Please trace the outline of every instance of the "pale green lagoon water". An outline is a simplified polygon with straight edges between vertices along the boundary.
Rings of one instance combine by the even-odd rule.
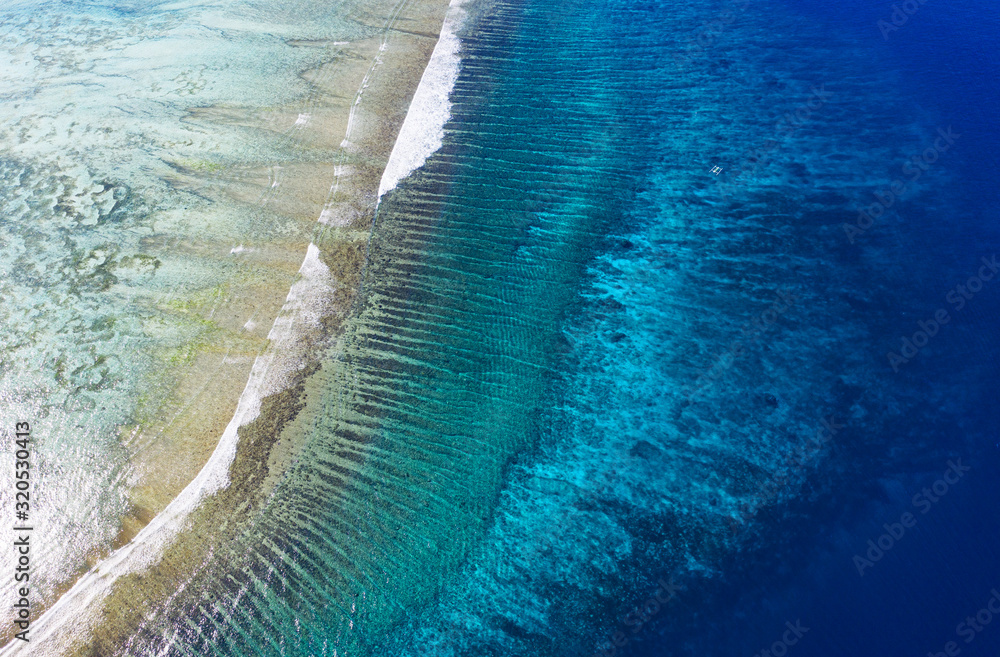
[[[161,408],[180,372],[206,349],[218,360],[251,358],[271,327],[264,308],[238,306],[258,292],[281,292],[268,302],[280,304],[310,241],[311,224],[285,209],[292,201],[286,163],[334,159],[330,149],[303,150],[320,97],[303,72],[342,59],[349,42],[375,35],[362,3],[236,2],[157,3],[15,2],[0,8],[0,326],[0,415],[6,429],[19,419],[31,422],[34,440],[35,593],[51,605],[54,588],[96,555],[106,554],[129,507],[128,492],[141,478],[134,459],[155,446],[158,436],[142,427],[167,425],[190,408]],[[0,490],[0,509],[8,509],[9,486]],[[3,458],[0,471],[6,481],[13,459]],[[9,523],[1,523],[0,542],[11,538]],[[9,587],[2,588],[0,606],[7,607]]]

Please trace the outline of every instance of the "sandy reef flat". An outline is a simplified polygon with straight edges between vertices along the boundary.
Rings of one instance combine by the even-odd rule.
[[[183,588],[182,582],[211,549],[202,529],[250,513],[296,452],[293,443],[276,444],[278,431],[296,412],[308,375],[316,371],[312,350],[334,343],[341,320],[348,314],[360,275],[382,175],[414,93],[437,41],[448,4],[439,0],[404,3],[376,2],[352,9],[349,18],[366,37],[353,40],[285,39],[288,48],[313,53],[301,59],[321,63],[296,72],[301,86],[283,104],[264,107],[228,103],[191,108],[180,120],[195,132],[253,135],[257,152],[239,163],[179,156],[167,159],[163,181],[171,188],[270,224],[266,230],[249,230],[241,243],[232,229],[187,228],[200,219],[181,208],[160,214],[156,227],[144,240],[149,252],[162,255],[164,273],[194,262],[208,273],[217,267],[228,272],[217,283],[185,296],[162,294],[150,303],[201,328],[160,359],[161,370],[148,375],[140,413],[120,429],[120,442],[128,457],[127,505],[116,535],[89,548],[84,563],[63,577],[33,609],[42,615],[59,600],[60,608],[34,622],[30,654],[104,654],[108,646],[121,646],[153,609]],[[231,485],[168,533],[170,537],[140,558],[124,559],[121,552],[188,487],[209,460],[233,419],[255,364],[280,342],[287,352],[282,372],[271,372],[261,390],[273,394],[259,403],[259,416],[243,430],[229,475]],[[303,261],[308,249],[323,286],[306,308],[291,298],[306,276]],[[206,21],[223,30],[265,32],[269,27],[241,22],[219,15]],[[2,653],[18,654],[19,642],[13,642]],[[11,639],[5,626],[0,643]],[[121,579],[117,572],[136,571]]]

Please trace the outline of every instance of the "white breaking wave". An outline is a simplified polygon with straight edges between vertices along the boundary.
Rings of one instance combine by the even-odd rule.
[[[442,146],[444,134],[444,126],[451,117],[451,103],[450,96],[459,75],[460,58],[459,53],[461,44],[457,33],[465,19],[466,13],[462,6],[465,0],[452,0],[445,18],[438,41],[412,100],[382,176],[378,194],[379,201],[385,193],[395,188],[400,181],[425,163],[428,157]]]

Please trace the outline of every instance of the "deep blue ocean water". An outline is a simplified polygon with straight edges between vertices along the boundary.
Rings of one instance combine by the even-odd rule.
[[[934,655],[955,640],[954,655],[995,655],[1000,644],[1000,617],[970,636],[957,626],[985,606],[1000,584],[996,506],[1000,443],[996,387],[1000,288],[985,265],[997,251],[999,13],[995,6],[925,2],[885,39],[877,24],[894,10],[880,3],[526,1],[473,4],[444,147],[384,200],[373,232],[363,298],[341,348],[323,367],[333,373],[302,455],[255,526],[201,575],[220,602],[167,612],[188,622],[172,639],[175,652],[189,654],[604,655]],[[856,559],[907,513],[912,518],[860,574]],[[902,345],[943,311],[948,319],[909,357]],[[906,186],[861,226],[858,212],[885,198],[896,178]],[[156,627],[142,641],[165,645]],[[944,476],[954,480],[943,493],[932,488]]]
[[[927,426],[921,432],[942,450],[968,451],[967,462],[976,464],[971,474],[924,516],[917,515],[918,525],[861,578],[849,561],[906,510],[914,511],[909,497],[938,477],[902,486],[896,499],[873,491],[847,507],[839,503],[855,491],[840,491],[818,505],[801,501],[790,506],[768,531],[784,537],[782,547],[762,545],[759,552],[735,555],[737,561],[760,561],[763,565],[727,582],[714,605],[681,633],[694,654],[756,654],[781,636],[784,622],[801,618],[811,629],[788,654],[939,655],[954,641],[951,654],[996,655],[1000,645],[995,621],[976,634],[959,626],[986,605],[998,580],[997,468],[1000,463],[1000,442],[996,431],[999,405],[992,390],[997,371],[997,292],[987,289],[968,306],[957,335],[940,335],[933,357],[902,381],[890,380],[889,391],[912,385],[935,390],[937,410],[959,405],[963,410],[953,422]],[[884,40],[876,21],[890,18],[893,7],[880,3],[787,3],[803,20],[858,43],[879,42],[866,66],[887,80],[885,95],[919,107],[964,130],[973,138],[956,150],[953,159],[942,163],[954,176],[947,189],[936,192],[950,197],[949,206],[929,216],[909,216],[900,229],[908,251],[883,263],[887,271],[898,267],[922,282],[883,310],[913,317],[906,307],[943,305],[944,292],[964,278],[950,273],[956,261],[971,262],[996,250],[998,146],[995,112],[1000,95],[1000,16],[996,7],[978,3],[961,7],[929,2]],[[899,426],[886,428],[880,438],[900,452],[893,464],[894,480],[904,480],[920,454],[904,454],[915,434]],[[676,635],[666,632],[648,640],[636,654],[689,654],[675,645]],[[861,480],[853,485],[868,492],[871,483]]]

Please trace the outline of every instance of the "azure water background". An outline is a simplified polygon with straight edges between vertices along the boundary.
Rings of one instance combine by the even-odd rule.
[[[940,107],[920,103],[896,60],[873,68],[884,47],[781,3],[747,6],[707,49],[682,50],[725,6],[574,2],[557,4],[483,3],[464,32],[463,64],[443,150],[384,200],[372,241],[364,304],[334,359],[321,411],[303,424],[309,444],[262,519],[205,582],[227,603],[216,609],[178,608],[201,628],[173,636],[176,650],[222,654],[267,645],[296,653],[455,654],[586,654],[605,645],[664,576],[687,590],[633,636],[627,649],[654,654],[754,654],[785,621],[812,611],[828,621],[796,649],[830,651],[822,636],[862,654],[877,654],[900,633],[867,631],[853,612],[900,592],[890,583],[866,593],[841,573],[881,512],[906,504],[906,492],[962,452],[988,473],[987,424],[972,423],[976,411],[988,418],[987,367],[956,370],[943,335],[899,376],[883,358],[897,336],[983,255],[942,241],[966,202],[957,159],[931,169],[904,202],[852,244],[842,227],[915,149],[923,150],[951,120]],[[984,293],[953,334],[988,342],[989,297]],[[840,614],[813,598],[825,582],[842,584]],[[812,439],[829,419],[841,429],[830,445]],[[795,130],[777,130],[777,120],[809,107]],[[910,632],[906,650],[929,637]],[[927,260],[930,244],[947,256]],[[894,573],[887,559],[876,576]],[[225,565],[244,563],[238,576]],[[934,533],[931,518],[918,531]]]
[[[752,655],[769,646],[798,618],[810,629],[787,654],[924,655],[954,638],[954,625],[984,604],[997,581],[995,379],[1000,288],[987,286],[898,374],[884,358],[996,249],[996,138],[988,107],[996,97],[996,10],[927,4],[885,43],[874,24],[889,7],[782,3],[676,3],[576,0],[561,3],[485,2],[473,6],[443,149],[382,201],[357,316],[323,366],[321,385],[296,423],[306,445],[259,518],[184,585],[188,592],[143,627],[128,649],[190,654],[580,655],[602,650],[619,629],[630,639],[620,653],[663,655]],[[842,227],[948,124],[963,135],[911,192],[852,243]],[[955,457],[974,469],[862,578],[851,558],[911,506],[911,495],[943,473]],[[635,608],[655,593],[660,577],[684,587],[633,633]],[[682,49],[729,8],[736,14],[702,51]],[[1000,623],[985,630],[961,654],[996,654]],[[776,130],[776,122],[806,106],[811,110],[794,131]],[[824,443],[813,439],[831,417],[839,432]],[[928,25],[936,19],[949,25],[949,40]],[[832,94],[816,108],[816,86]]]
[[[384,200],[372,241],[363,302],[337,353],[329,360],[320,410],[301,423],[308,445],[259,522],[203,577],[221,604],[207,610],[192,600],[164,615],[195,622],[170,638],[176,652],[231,654],[249,649],[297,654],[590,654],[623,629],[635,654],[754,655],[799,618],[811,629],[793,649],[804,654],[923,654],[952,638],[955,608],[976,611],[989,595],[995,432],[989,387],[996,344],[990,327],[998,304],[989,287],[899,374],[884,355],[997,245],[987,221],[995,212],[963,176],[984,166],[960,121],[872,33],[780,3],[740,5],[740,14],[705,50],[681,51],[725,6],[581,1],[562,4],[488,2],[472,8],[445,146]],[[850,558],[881,525],[909,508],[911,495],[960,456],[975,469],[862,579]],[[964,136],[913,190],[852,244],[843,228],[914,152],[921,152],[950,123]],[[683,589],[633,634],[635,607],[653,594],[661,576]],[[777,130],[778,120],[808,107],[794,130]],[[988,650],[995,638],[984,632],[965,654]],[[832,440],[813,440],[825,421],[839,428]],[[161,631],[154,625],[144,638],[159,646]],[[970,206],[982,222],[962,223]]]
[[[971,275],[996,246],[997,133],[992,122],[997,89],[995,9],[967,8],[967,23],[949,14],[945,34],[930,24],[897,50],[880,43],[873,6],[790,8],[756,5],[746,32],[736,27],[700,56],[737,76],[726,56],[743,47],[752,55],[766,21],[775,46],[757,80],[743,78],[743,93],[759,93],[808,62],[831,90],[870,74],[870,87],[849,89],[839,100],[852,111],[804,127],[809,137],[791,145],[772,168],[809,169],[821,175],[787,180],[783,193],[800,200],[814,194],[832,226],[851,219],[857,205],[890,181],[906,157],[929,144],[919,129],[959,123],[977,137],[968,149],[957,147],[919,198],[908,197],[856,252],[837,242],[836,229],[822,236],[832,241],[807,247],[813,261],[770,273],[770,284],[796,285],[807,270],[852,281],[827,280],[816,285],[850,298],[849,306],[822,308],[810,318],[831,328],[858,311],[866,328],[855,335],[842,333],[826,344],[840,369],[841,422],[849,423],[830,454],[758,514],[743,549],[716,564],[694,564],[713,584],[698,586],[642,626],[642,643],[630,642],[637,654],[755,654],[782,635],[785,621],[809,617],[810,635],[793,649],[804,654],[904,655],[944,649],[959,622],[985,605],[995,578],[996,406],[990,391],[995,372],[997,299],[986,290],[936,343],[899,376],[886,367],[885,355],[914,322],[945,303],[945,292]],[[623,457],[629,443],[602,449],[596,433],[637,434],[628,455],[647,458],[663,446],[655,430],[672,422],[656,414],[655,394],[642,399],[642,379],[665,383],[650,373],[665,341],[664,327],[684,321],[663,309],[671,284],[651,270],[641,229],[595,247],[592,299],[601,312],[583,309],[577,321],[588,328],[569,338],[579,349],[558,367],[568,381],[556,409],[580,392],[596,420],[560,422],[538,460],[514,471],[488,546],[431,613],[431,628],[412,628],[429,654],[472,654],[514,644],[526,651],[574,654],[581,625],[560,626],[589,595],[587,574],[605,586],[608,571],[635,585],[618,611],[618,626],[594,622],[597,645],[627,624],[629,607],[645,601],[674,555],[636,552],[642,532],[691,552],[689,537],[669,533],[684,521],[642,523],[641,494],[678,476],[691,488],[690,469],[674,461],[675,473],[651,470]],[[963,456],[975,472],[862,580],[851,558],[912,504],[910,496],[939,477],[948,456]],[[635,69],[620,75],[634,84],[629,97],[633,176],[657,178],[636,164],[636,152],[655,157],[663,145],[640,141],[635,134],[658,135],[654,126],[642,125],[643,94],[669,82],[641,77]],[[668,13],[663,7],[632,7],[630,24],[602,44],[611,49]],[[601,484],[627,486],[627,501],[604,509],[588,474],[614,471]],[[673,178],[674,208],[698,202],[697,184]],[[964,654],[995,654],[997,637],[984,632],[962,647]],[[809,384],[808,367],[786,368],[770,386]],[[760,388],[726,380],[730,395],[759,400]],[[773,180],[744,180],[750,197],[774,189]],[[839,150],[848,135],[865,133],[876,127],[853,151]],[[627,316],[660,320],[656,328],[615,318],[615,309]],[[712,255],[715,233],[691,249],[705,258]],[[609,525],[573,521],[598,508]],[[832,154],[842,157],[846,171],[820,162]],[[848,55],[827,69],[816,62],[838,53]],[[703,297],[728,280],[721,278],[703,285]],[[598,69],[601,59],[590,51],[581,57]],[[873,401],[867,415],[858,412],[863,396]],[[837,205],[831,189],[847,197],[843,209]],[[591,444],[582,450],[566,446],[574,440]],[[759,117],[736,118],[755,128]],[[755,450],[753,439],[734,449]],[[660,258],[688,255],[678,248]],[[565,16],[585,15],[562,6]],[[776,247],[775,256],[799,242]],[[759,240],[769,227],[756,225]],[[802,343],[789,345],[805,357]],[[581,93],[571,82],[564,93]],[[706,142],[718,127],[704,129]],[[711,341],[705,329],[694,338]],[[658,46],[647,40],[650,58]],[[621,350],[631,340],[641,347]]]

